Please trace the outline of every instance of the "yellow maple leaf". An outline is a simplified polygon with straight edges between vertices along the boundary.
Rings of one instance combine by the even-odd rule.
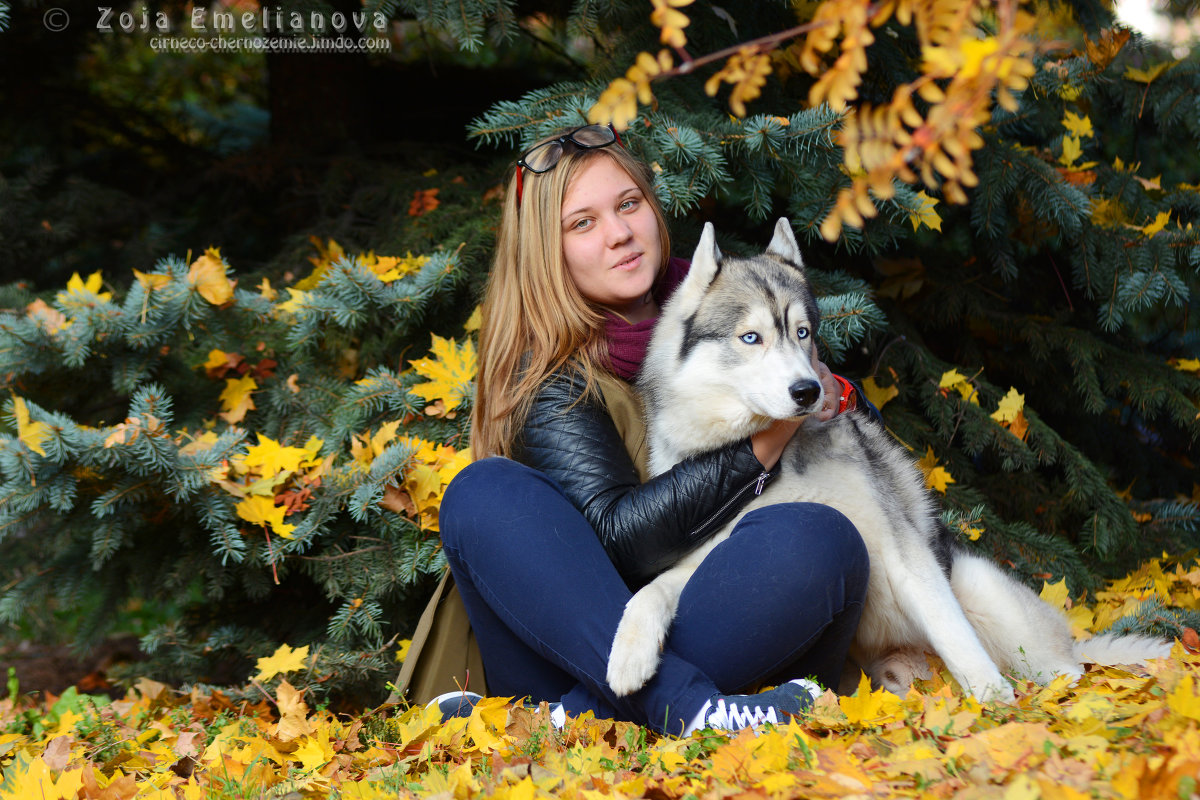
[[[13,400],[13,414],[17,424],[18,440],[32,451],[44,457],[46,453],[42,445],[51,434],[52,430],[50,426],[43,422],[31,420],[30,414],[25,399],[14,395]]]
[[[1130,223],[1129,214],[1116,198],[1097,197],[1093,199],[1091,215],[1092,222],[1097,226],[1111,228]]]
[[[400,420],[395,420],[381,426],[379,430],[371,437],[370,442],[371,449],[376,456],[382,453],[389,443],[395,438],[400,425]]]
[[[258,671],[255,680],[265,681],[276,675],[306,668],[305,662],[309,655],[309,645],[294,649],[287,644],[283,644],[270,656],[257,659],[256,667]],[[282,683],[278,691],[282,694],[286,692]],[[281,699],[281,713],[283,704]]]
[[[474,742],[476,748],[482,752],[488,752],[505,747],[506,741],[505,730],[508,718],[508,699],[501,697],[488,697],[478,702],[473,708],[467,724],[467,732]]]
[[[938,464],[938,460],[931,447],[927,447],[926,455],[916,463],[925,475],[925,481],[927,489],[933,489],[944,495],[949,484],[956,482],[946,469]]]
[[[1180,62],[1177,61],[1170,61],[1157,64],[1145,70],[1135,68],[1131,66],[1127,67],[1123,77],[1132,81],[1150,84],[1168,69]]]
[[[921,200],[921,206],[918,211],[909,213],[909,219],[915,231],[922,224],[929,228],[940,232],[942,219],[935,209],[937,200],[928,196],[924,190],[915,195]]]
[[[419,463],[412,466],[406,474],[404,484],[413,500],[418,504],[418,508],[424,508],[434,506],[432,502],[439,498],[442,491],[443,483],[437,470],[426,464]]]
[[[852,696],[838,698],[838,703],[850,723],[854,724],[869,725],[891,720],[901,709],[901,703],[897,696],[887,690],[872,691],[869,679],[864,673],[861,677],[857,690]]]
[[[1054,608],[1065,610],[1067,607],[1067,602],[1069,595],[1065,577],[1058,582],[1054,584],[1044,581],[1039,597]]]
[[[228,422],[233,423],[240,422],[248,411],[256,408],[251,395],[258,387],[255,380],[252,376],[248,375],[238,379],[226,379],[226,385],[219,398],[224,412],[219,415]]]
[[[1062,138],[1062,154],[1058,161],[1065,166],[1072,167],[1075,163],[1082,155],[1082,146],[1081,141],[1077,136],[1071,135],[1064,135]]]
[[[304,448],[283,446],[259,432],[256,445],[249,447],[243,461],[246,466],[251,468],[258,467],[260,476],[274,476],[281,472],[291,473],[299,470],[302,462],[312,458],[310,451]]]
[[[445,339],[434,334],[432,338],[432,353],[437,358],[422,358],[410,362],[418,374],[431,380],[412,387],[410,392],[430,402],[439,399],[444,400],[447,411],[456,409],[471,390],[477,368],[476,355],[473,343],[468,338],[460,348],[453,339]]]
[[[1176,370],[1188,372],[1200,373],[1200,358],[1194,358],[1190,359],[1179,359],[1172,362],[1172,364]]]
[[[1012,423],[1023,410],[1024,406],[1024,395],[1018,393],[1015,388],[1011,387],[1003,399],[1000,401],[998,409],[990,416],[999,423]]]
[[[420,255],[414,256],[410,251],[403,257],[377,256],[372,252],[361,258],[361,263],[373,272],[381,282],[388,283],[417,272],[431,260],[428,256]]]
[[[1018,438],[1024,440],[1028,430],[1028,423],[1023,412],[1024,404],[1024,395],[1018,393],[1015,388],[1010,388],[1009,392],[1002,398],[996,411],[991,414],[992,418],[1003,427],[1007,429]]]
[[[1139,228],[1148,238],[1153,236],[1164,229],[1170,220],[1171,211],[1159,212],[1153,222]]]
[[[278,292],[272,287],[268,278],[264,277],[258,286],[260,295],[269,302],[274,302],[278,294]]]
[[[225,366],[228,362],[228,358],[229,354],[219,349],[214,348],[209,352],[208,357],[202,366],[206,371],[216,369]]]
[[[940,377],[939,382],[939,388],[955,388],[962,383],[967,382],[967,378],[960,373],[956,368],[944,372]]]
[[[289,313],[295,313],[299,312],[307,301],[308,292],[296,288],[286,287],[289,294],[289,299],[276,305],[276,310],[280,312]]]
[[[1183,717],[1194,720],[1200,721],[1200,696],[1198,692],[1193,674],[1186,674],[1167,698],[1167,705],[1170,710]]]
[[[301,766],[307,771],[312,772],[318,769],[333,760],[334,754],[328,736],[314,735],[305,738],[301,744],[291,755],[292,759],[300,762]]]
[[[21,759],[12,763],[7,763],[3,781],[0,785],[0,790],[7,798],[46,798],[54,800],[75,796],[74,792],[67,792],[68,782],[71,788],[77,789],[78,781],[70,779],[67,774],[60,775],[59,782],[62,786],[56,784],[52,771],[43,758],[35,757],[28,759]],[[24,769],[17,768],[24,762]]]
[[[1091,121],[1087,115],[1081,116],[1067,110],[1062,120],[1062,124],[1070,133],[1070,134],[1078,139],[1084,137],[1094,137],[1094,133]]]
[[[898,386],[894,384],[886,387],[880,387],[872,376],[863,380],[863,389],[867,400],[877,408],[880,409],[899,394]]]
[[[978,395],[973,385],[967,377],[963,375],[956,368],[944,372],[939,380],[939,389],[949,391],[957,391],[964,399],[973,404],[979,405]]]
[[[479,783],[473,776],[472,765],[469,761],[445,772],[441,770],[430,770],[425,773],[421,781],[421,796],[454,798],[454,800],[463,800],[481,795]]]
[[[290,539],[296,526],[283,522],[287,508],[275,505],[273,497],[253,495],[245,498],[234,507],[238,517],[273,531],[281,537]]]
[[[78,273],[73,273],[71,278],[68,281],[67,288],[69,292],[82,291],[95,295],[103,300],[109,300],[113,296],[109,292],[100,292],[103,284],[101,271],[97,271],[90,274],[85,281],[81,279]]]
[[[149,292],[162,287],[170,282],[170,276],[163,274],[149,274],[143,273],[136,269],[133,269],[133,274],[140,284]]]
[[[958,529],[971,541],[978,541],[984,532],[984,528],[974,527],[971,523],[978,520],[959,519],[957,523]]]
[[[479,331],[481,328],[482,320],[481,307],[477,305],[463,327],[465,331],[469,333]]]
[[[374,434],[366,433],[353,436],[351,443],[351,454],[356,461],[368,467],[396,437],[400,424],[398,419],[381,426]]]
[[[190,266],[187,278],[189,284],[208,302],[218,306],[229,302],[233,296],[233,285],[226,275],[227,265],[222,258],[218,248],[210,248]]]

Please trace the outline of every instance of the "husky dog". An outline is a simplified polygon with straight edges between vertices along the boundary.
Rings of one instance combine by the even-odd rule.
[[[1081,676],[1083,659],[1120,664],[1168,655],[1170,645],[1143,637],[1101,637],[1076,644],[1063,616],[991,562],[955,546],[910,455],[868,412],[860,410],[840,414],[825,423],[809,416],[784,450],[777,475],[741,513],[771,503],[806,501],[831,505],[850,519],[866,543],[870,564],[867,598],[850,656],[876,684],[901,694],[924,669],[924,651],[938,655],[961,686],[980,700],[1014,701],[1014,693],[1005,673],[1046,681],[1056,675]],[[789,221],[780,219],[765,255],[751,258],[724,258],[716,247],[713,226],[706,224],[687,277],[662,312],[638,381],[647,412],[651,473],[659,474],[691,454],[716,449],[766,428],[774,420],[808,416],[822,407],[822,388],[816,371],[818,310]],[[636,691],[654,674],[682,589],[705,555],[727,536],[736,521],[636,593],[628,603],[613,642],[606,679],[618,696]]]

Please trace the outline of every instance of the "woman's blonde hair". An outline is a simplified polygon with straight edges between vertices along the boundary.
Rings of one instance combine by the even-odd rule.
[[[610,371],[603,310],[583,297],[568,273],[563,254],[561,214],[563,200],[575,176],[593,158],[611,158],[635,181],[655,213],[662,245],[659,275],[664,272],[669,256],[669,239],[664,215],[653,190],[653,176],[647,165],[616,144],[594,150],[568,147],[555,167],[542,174],[523,174],[523,193],[518,204],[516,171],[510,176],[500,222],[492,271],[483,301],[475,400],[472,415],[471,449],[476,458],[492,455],[512,456],[514,442],[522,428],[535,393],[547,377],[564,366],[580,370],[591,392],[598,372]]]

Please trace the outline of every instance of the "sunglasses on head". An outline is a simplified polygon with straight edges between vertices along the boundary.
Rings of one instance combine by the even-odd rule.
[[[594,125],[580,126],[559,137],[542,143],[525,152],[517,162],[517,206],[520,207],[523,190],[523,174],[525,170],[538,174],[550,171],[557,165],[569,144],[575,149],[594,149],[606,147],[614,143],[621,144],[619,137],[610,125]]]

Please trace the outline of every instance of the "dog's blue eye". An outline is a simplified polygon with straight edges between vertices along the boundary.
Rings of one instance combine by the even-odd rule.
[[[759,334],[755,332],[747,332],[739,337],[742,342],[750,345],[757,344],[762,340]]]
[[[807,327],[801,327],[797,329],[797,335],[798,339],[802,340],[808,338],[810,332]]]

